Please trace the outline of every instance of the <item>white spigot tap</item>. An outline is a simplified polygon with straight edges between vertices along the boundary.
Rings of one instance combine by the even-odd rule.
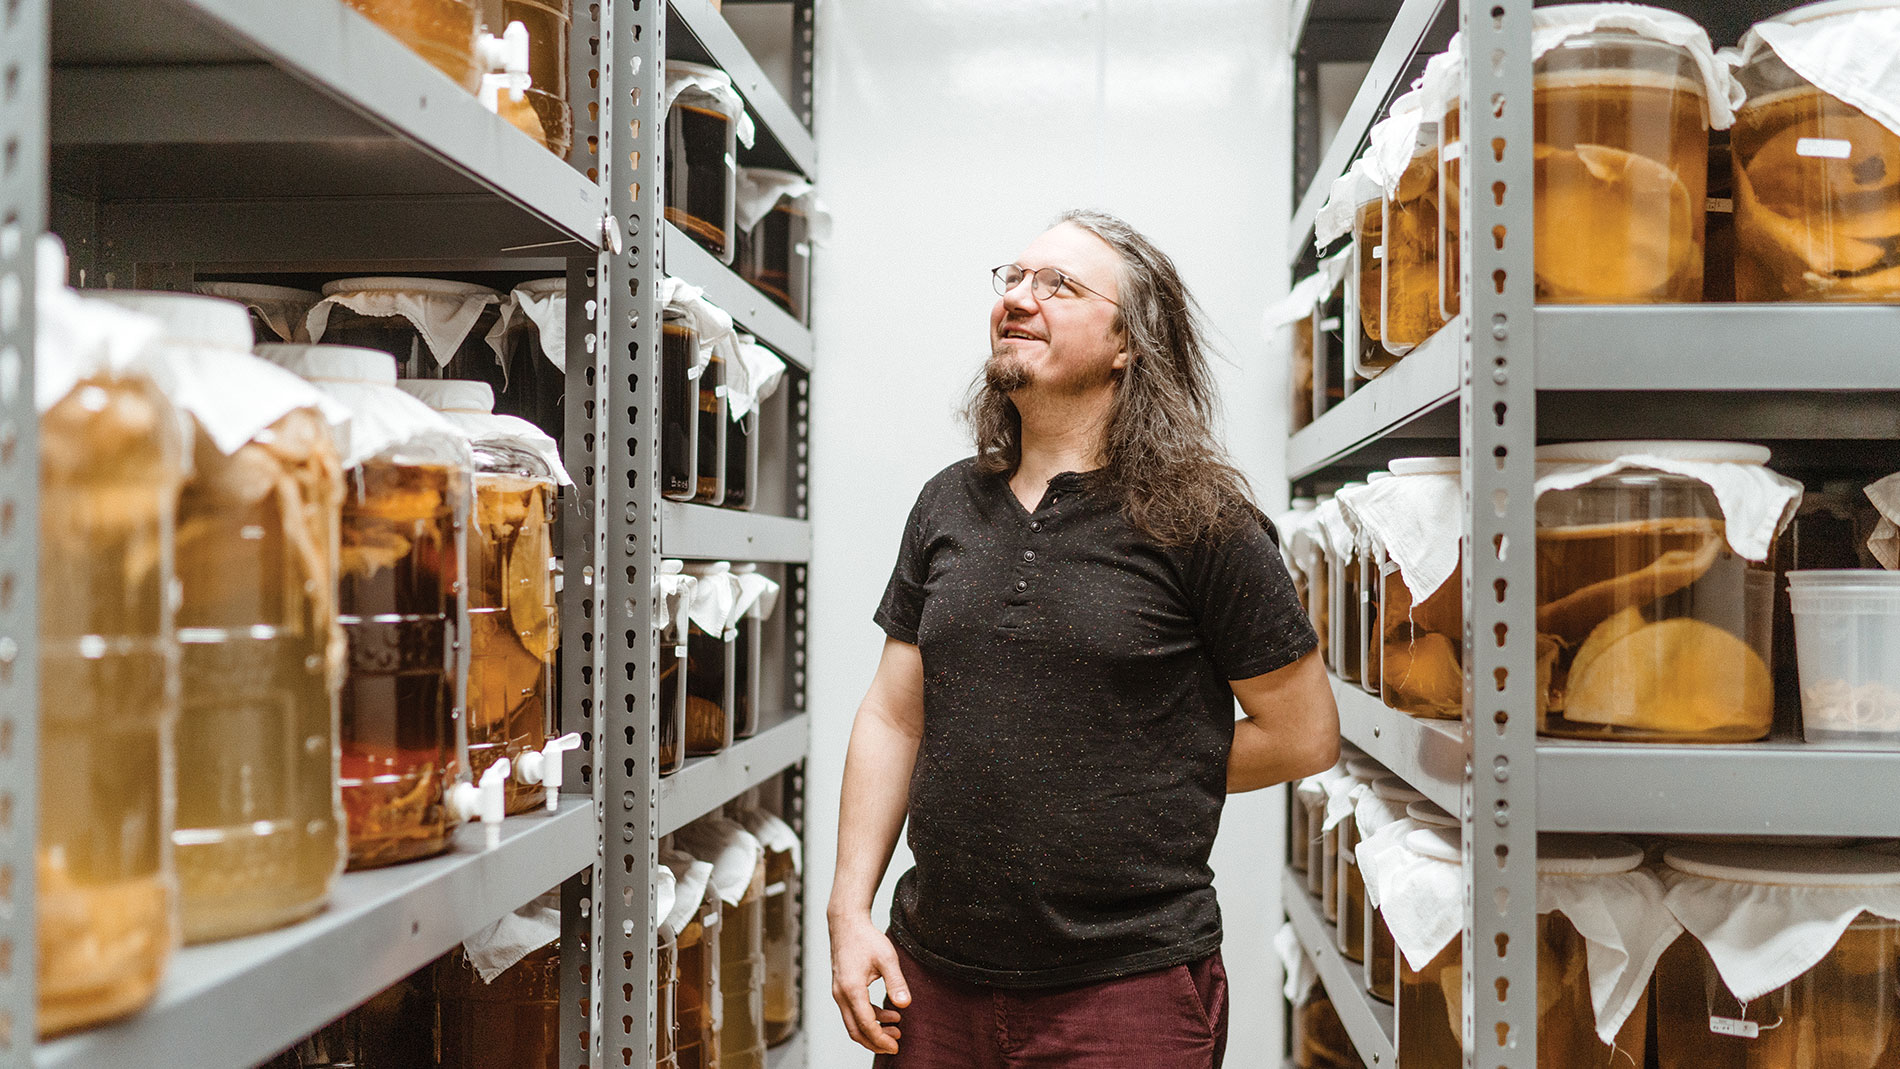
[[[499,846],[502,821],[506,814],[506,799],[505,788],[512,769],[510,761],[506,757],[498,759],[485,770],[478,785],[464,781],[456,784],[449,789],[447,801],[451,811],[458,820],[466,821],[481,820],[485,831],[485,849],[492,850]]]
[[[550,813],[558,810],[560,790],[564,781],[564,765],[562,756],[565,752],[577,749],[582,745],[580,733],[570,733],[548,741],[541,750],[525,752],[519,756],[515,772],[515,780],[524,785],[543,784],[546,790],[546,808]]]
[[[478,36],[476,51],[478,64],[484,69],[479,95],[482,104],[492,112],[499,111],[499,91],[504,88],[509,91],[511,101],[519,102],[531,84],[529,65],[530,39],[528,30],[521,21],[512,21],[500,37],[485,33]]]

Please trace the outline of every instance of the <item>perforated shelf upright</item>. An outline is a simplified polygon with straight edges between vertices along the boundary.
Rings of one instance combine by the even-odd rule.
[[[1587,438],[1737,438],[1768,443],[1790,464],[1868,463],[1868,447],[1900,438],[1900,370],[1877,341],[1900,331],[1900,306],[1720,305],[1538,307],[1533,300],[1531,0],[1397,0],[1372,7],[1382,7],[1387,29],[1358,56],[1371,67],[1331,145],[1302,155],[1287,255],[1297,271],[1313,265],[1313,219],[1331,183],[1357,155],[1372,124],[1457,28],[1466,48],[1464,99],[1490,105],[1464,108],[1468,152],[1462,170],[1463,312],[1423,345],[1289,437],[1286,468],[1298,492],[1324,491],[1405,455],[1459,451],[1463,484],[1465,721],[1432,723],[1397,713],[1355,685],[1334,681],[1344,736],[1463,820],[1465,1065],[1478,1069],[1532,1069],[1536,1062],[1536,836],[1540,830],[1674,834],[1893,835],[1888,815],[1838,803],[1840,782],[1885,798],[1900,791],[1900,754],[1843,750],[1782,740],[1734,746],[1665,746],[1540,740],[1536,734],[1534,450],[1539,441]],[[1287,910],[1362,1058],[1376,1069],[1390,1069],[1395,1059],[1391,1011],[1365,994],[1362,968],[1343,960],[1301,879],[1288,873]],[[1663,2],[1704,22],[1719,46],[1789,3],[1720,4]],[[1315,1],[1306,34],[1331,8]],[[1318,116],[1302,112],[1295,127],[1315,126]]]

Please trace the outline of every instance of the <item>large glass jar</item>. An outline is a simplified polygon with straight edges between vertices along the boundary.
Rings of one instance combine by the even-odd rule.
[[[765,859],[761,853],[739,904],[723,906],[720,941],[721,983],[724,1012],[721,1028],[721,1069],[764,1069],[766,1048],[764,931],[765,925]]]
[[[1372,782],[1371,793],[1375,803],[1357,805],[1350,821],[1353,825],[1354,854],[1349,863],[1342,855],[1346,883],[1343,900],[1348,908],[1357,903],[1359,941],[1363,959],[1368,993],[1385,1002],[1392,1001],[1394,977],[1394,944],[1378,908],[1372,904],[1358,859],[1359,847],[1389,823],[1405,820],[1408,805],[1426,799],[1397,776],[1384,776]]]
[[[438,1003],[440,1069],[558,1069],[560,1062],[560,943],[558,939],[532,951],[490,981],[485,981],[460,946],[436,963],[435,980]]]
[[[811,230],[806,198],[782,194],[751,230],[739,232],[735,265],[740,275],[798,320],[805,322],[809,294]],[[795,173],[761,168],[742,168],[741,182],[749,180],[780,185],[803,184],[803,177]]]
[[[1317,983],[1312,983],[1292,1007],[1290,1041],[1292,1053],[1291,1064],[1296,1069],[1357,1069],[1362,1064],[1355,1053],[1346,1029],[1325,989]]]
[[[1900,137],[1894,130],[1890,96],[1883,99],[1885,122],[1829,91],[1868,94],[1885,92],[1884,74],[1859,76],[1863,56],[1879,62],[1896,48],[1892,2],[1809,3],[1752,30],[1743,41],[1744,62],[1736,73],[1748,97],[1737,113],[1731,141],[1734,159],[1737,301],[1890,301],[1900,299]],[[1824,83],[1819,86],[1794,71],[1776,51],[1785,47],[1807,60],[1803,67]],[[1776,45],[1765,44],[1763,29],[1773,29]],[[1811,58],[1833,47],[1818,64]]]
[[[175,876],[169,839],[174,726],[178,712],[178,652],[170,601],[174,521],[185,451],[172,406],[148,380],[100,373],[86,375],[39,419],[38,695],[40,708],[38,825],[36,859],[38,1033],[51,1036],[130,1014],[150,1000],[175,941]],[[42,351],[41,364],[80,355]]]
[[[761,725],[761,678],[764,656],[764,606],[754,599],[749,606],[742,604],[734,622],[732,699],[734,739],[744,739],[755,735]],[[755,563],[733,564],[732,572],[744,592],[745,585],[763,580]]]
[[[1709,110],[1703,78],[1694,55],[1685,47],[1621,30],[1607,29],[1572,35],[1534,61],[1535,293],[1539,302],[1581,304],[1680,302],[1700,301],[1702,291]],[[1538,25],[1565,18],[1566,6],[1541,9]],[[1643,10],[1660,21],[1691,23],[1684,17],[1654,9]]]
[[[1383,230],[1384,220],[1382,190],[1369,184],[1365,191],[1369,195],[1354,208],[1352,238],[1352,258],[1351,275],[1354,280],[1354,301],[1363,334],[1375,343],[1381,340]],[[1355,364],[1363,367],[1377,364],[1383,359],[1376,351],[1356,354]]]
[[[1604,1043],[1598,1034],[1585,939],[1563,911],[1541,908],[1537,921],[1537,1063],[1539,1069],[1592,1069],[1625,1061],[1638,1066],[1646,1064],[1649,999],[1642,996],[1616,1032],[1614,1045]],[[1540,889],[1562,882],[1572,899],[1590,895],[1592,886],[1636,869],[1643,861],[1643,849],[1626,840],[1605,836],[1540,835],[1537,866]],[[1616,911],[1633,907],[1600,891],[1598,903],[1616,902]],[[1638,948],[1630,948],[1632,957],[1644,957]]]
[[[666,121],[664,161],[665,218],[725,263],[731,264],[734,258],[737,128],[721,101],[695,84],[689,86],[673,100]],[[666,69],[669,83],[678,78],[699,79],[731,85],[723,71],[697,64],[669,60]]]
[[[402,378],[443,378],[477,380],[488,383],[499,395],[505,391],[506,379],[499,355],[487,345],[486,336],[498,318],[499,292],[480,284],[418,277],[378,276],[339,279],[323,286],[324,301],[308,316],[311,339],[322,344],[376,349],[394,356]]]
[[[1349,811],[1327,835],[1334,841],[1329,851],[1334,869],[1331,919],[1336,921],[1335,944],[1345,957],[1354,962],[1362,962],[1364,954],[1365,887],[1359,872],[1356,853],[1360,841],[1358,824],[1353,814]],[[1389,770],[1373,758],[1361,756],[1347,761],[1347,770],[1353,784],[1352,792],[1370,792],[1375,782],[1390,775]]]
[[[450,78],[472,93],[479,87],[481,71],[475,56],[475,41],[479,16],[479,4],[474,0],[347,0],[350,6],[377,23]]]
[[[687,756],[708,756],[722,752],[733,741],[735,664],[738,652],[736,629],[728,627],[723,631],[708,630],[707,613],[689,613],[685,750]],[[686,567],[697,578],[696,598],[724,599],[728,605],[734,597],[710,593],[708,587],[733,584],[728,561]]]
[[[660,406],[661,412],[661,480],[663,496],[675,500],[689,501],[696,496],[699,466],[698,453],[700,410],[700,389],[692,374],[699,346],[698,332],[687,313],[680,308],[669,306],[663,310]]]
[[[557,439],[563,438],[566,408],[565,352],[554,351],[565,342],[566,280],[565,276],[528,280],[515,287],[512,296],[516,303],[501,342],[506,388],[496,392],[495,411],[525,419]],[[551,329],[543,330],[544,319]],[[534,309],[525,307],[532,301]]]
[[[337,791],[337,682],[342,667],[336,596],[339,512],[343,491],[340,461],[316,391],[292,374],[251,356],[251,327],[243,306],[228,301],[184,294],[109,292],[104,298],[155,317],[165,325],[154,355],[177,375],[178,402],[194,416],[193,468],[179,495],[175,549],[181,702],[177,732],[176,815],[172,836],[181,893],[181,922],[186,943],[206,942],[273,928],[310,916],[320,908],[343,864],[343,821]],[[273,412],[303,401],[230,451],[233,411],[215,403],[194,404],[195,392],[211,386],[250,394]]]
[[[679,927],[676,942],[679,970],[676,1004],[675,1052],[680,1069],[721,1069],[721,1039],[724,1010],[721,982],[722,905],[710,880],[700,883],[699,905],[687,922]],[[671,859],[668,865],[680,874],[681,866]],[[682,891],[691,883],[682,879]]]
[[[1318,637],[1318,648],[1323,661],[1329,669],[1334,668],[1334,657],[1331,642],[1331,565],[1325,537],[1316,519],[1307,536],[1295,543],[1294,550],[1300,570],[1307,579],[1307,604],[1309,620]],[[1321,495],[1317,500],[1315,510],[1316,516],[1330,507],[1336,509],[1338,505],[1328,505],[1335,499],[1330,495]]]
[[[1416,125],[1418,132],[1397,182],[1388,189],[1382,201],[1384,254],[1382,262],[1379,339],[1387,358],[1362,360],[1362,373],[1375,374],[1427,339],[1444,324],[1439,305],[1439,182],[1437,130],[1428,123]]]
[[[1725,907],[1728,958],[1742,969],[1762,970],[1764,960],[1808,957],[1813,945],[1790,946],[1773,955],[1763,955],[1762,937],[1787,942],[1794,927],[1841,934],[1815,965],[1751,999],[1737,1000],[1695,929],[1703,926],[1685,919],[1686,932],[1663,955],[1656,968],[1657,1053],[1660,1069],[1889,1069],[1900,1066],[1900,922],[1862,909],[1841,930],[1836,911],[1840,903],[1870,894],[1891,902],[1900,879],[1900,859],[1852,850],[1693,846],[1670,848],[1664,861],[1674,876],[1668,901],[1678,915],[1689,911],[1682,895],[1714,893]],[[1826,900],[1816,909],[1787,898],[1805,893]]]
[[[1333,673],[1344,682],[1357,683],[1361,680],[1363,644],[1359,631],[1360,616],[1359,611],[1362,548],[1354,530],[1350,539],[1334,538],[1328,560],[1331,571],[1328,584],[1331,601],[1328,616],[1332,632],[1329,645],[1333,652]],[[1352,526],[1350,520],[1339,525],[1338,530],[1348,530]],[[1341,490],[1356,488],[1364,483],[1347,483]]]
[[[1358,556],[1358,574],[1356,578],[1357,601],[1352,610],[1357,614],[1356,632],[1360,646],[1360,688],[1373,696],[1379,695],[1382,670],[1382,644],[1379,631],[1382,590],[1380,579],[1384,548],[1368,529]],[[1389,472],[1379,471],[1367,474],[1367,483],[1379,482],[1391,476]]]
[[[1292,784],[1287,805],[1288,819],[1287,846],[1289,869],[1304,876],[1308,871],[1308,845],[1318,826],[1313,817],[1314,804],[1311,799],[1316,795],[1323,800],[1323,789],[1314,777],[1308,777]]]
[[[314,291],[274,285],[236,282],[207,282],[194,283],[194,289],[199,293],[238,302],[246,307],[255,343],[262,344],[299,341],[304,337],[307,312],[320,300],[321,295]]]
[[[555,155],[565,158],[571,145],[573,130],[572,110],[568,100],[568,43],[572,19],[572,0],[503,0],[503,24],[520,21],[529,32],[529,65],[530,85],[525,94],[540,122],[545,144]]]
[[[1397,955],[1398,975],[1395,1021],[1397,1065],[1405,1067],[1454,1067],[1462,1065],[1462,941],[1455,935],[1420,969],[1402,954]],[[1407,835],[1404,848],[1426,859],[1423,863],[1459,866],[1461,862],[1458,833],[1426,828]]]
[[[686,675],[690,655],[688,609],[695,578],[683,575],[683,561],[665,559],[662,563],[661,595],[665,600],[667,623],[661,634],[659,697],[656,713],[659,746],[658,761],[660,775],[675,773],[683,762],[687,698]]]
[[[1458,719],[1463,713],[1463,606],[1462,565],[1424,600],[1417,605],[1398,565],[1387,555],[1380,564],[1379,630],[1381,651],[1379,692],[1385,705],[1416,717]],[[1392,461],[1391,468],[1397,478],[1459,479],[1458,458],[1410,458]]]
[[[693,494],[688,500],[696,504],[720,505],[724,503],[731,424],[725,392],[726,370],[724,358],[715,350],[697,380],[696,467]]]
[[[1332,780],[1345,775],[1343,761],[1327,772],[1310,778],[1311,791],[1302,791],[1298,801],[1304,811],[1307,831],[1305,838],[1295,848],[1304,852],[1306,862],[1302,868],[1307,892],[1316,897],[1322,896],[1324,888],[1324,842],[1323,827],[1328,799],[1328,785]]]
[[[1722,509],[1707,482],[1651,469],[1627,468],[1572,489],[1547,491],[1538,501],[1537,578],[1540,678],[1548,677],[1539,731],[1556,736],[1649,742],[1741,742],[1766,736],[1773,720],[1773,683],[1768,667],[1772,626],[1773,571],[1764,563],[1750,562],[1730,548]],[[1539,462],[1636,454],[1662,448],[1636,442],[1540,448]],[[1765,448],[1713,444],[1707,456],[1765,461]]]
[[[760,808],[748,808],[741,813],[741,822],[764,846],[764,1015],[766,1044],[774,1047],[788,1041],[797,1033],[800,1017],[798,978],[801,946],[800,901],[800,843],[797,833],[777,815]]]
[[[1459,314],[1462,282],[1461,274],[1460,169],[1464,148],[1461,130],[1461,98],[1464,73],[1462,40],[1459,36],[1442,59],[1435,59],[1436,70],[1428,66],[1425,91],[1425,121],[1436,125],[1438,157],[1438,188],[1440,192],[1437,245],[1439,317],[1447,323]]]

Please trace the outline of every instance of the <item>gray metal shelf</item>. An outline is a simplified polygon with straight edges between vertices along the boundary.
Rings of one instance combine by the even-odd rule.
[[[1373,1069],[1388,1069],[1397,1065],[1393,1006],[1371,998],[1363,989],[1363,966],[1346,960],[1334,943],[1334,927],[1325,921],[1318,901],[1307,892],[1303,876],[1288,869],[1282,869],[1282,896],[1285,911],[1301,946],[1316,964],[1320,979],[1360,1057]]]
[[[501,846],[484,852],[482,828],[469,826],[457,832],[455,851],[438,859],[343,875],[325,911],[309,921],[270,933],[183,949],[170,964],[154,1004],[129,1020],[39,1045],[32,1058],[34,1069],[96,1069],[103,1066],[191,1066],[195,1069],[248,1069],[425,965],[489,923],[596,862],[599,830],[591,798],[569,794],[557,814],[515,816],[504,821]]]
[[[719,12],[706,0],[672,0],[669,6],[712,63],[728,73],[753,114],[761,137],[777,142],[793,168],[811,178],[817,175],[815,142],[809,129],[763,72],[756,60]],[[682,53],[676,45],[668,55]]]
[[[812,370],[814,350],[811,330],[671,223],[663,226],[663,267],[668,273],[704,290],[707,298],[734,317],[736,323],[796,366],[808,372]]]
[[[804,760],[809,750],[810,719],[807,713],[766,714],[766,723],[755,736],[734,742],[727,750],[715,756],[687,759],[680,771],[659,780],[657,835],[669,834]]]
[[[736,510],[666,501],[660,508],[660,541],[664,557],[760,562],[809,562],[811,554],[811,522],[804,520]]]

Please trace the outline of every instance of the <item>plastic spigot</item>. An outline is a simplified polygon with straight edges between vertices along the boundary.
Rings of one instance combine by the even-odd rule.
[[[542,784],[546,790],[546,808],[550,813],[558,810],[560,790],[564,781],[564,765],[562,755],[568,751],[578,749],[581,744],[581,734],[572,732],[548,741],[541,750],[524,752],[519,757],[515,772],[516,781],[525,785]]]
[[[529,65],[530,39],[528,30],[521,21],[512,21],[499,38],[487,32],[478,36],[476,50],[478,64],[484,69],[479,95],[482,104],[492,112],[499,112],[499,91],[505,87],[510,93],[510,100],[519,102],[531,84]]]
[[[498,759],[485,770],[478,785],[463,781],[450,788],[446,801],[452,813],[461,821],[481,820],[485,831],[485,849],[492,850],[499,846],[502,821],[506,814],[505,788],[512,769],[511,764],[506,757]]]

